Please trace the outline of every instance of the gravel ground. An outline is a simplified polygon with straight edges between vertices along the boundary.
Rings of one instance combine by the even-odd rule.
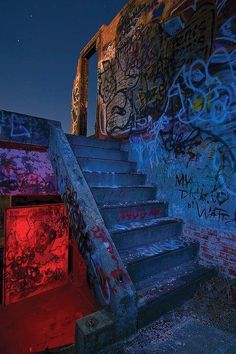
[[[162,353],[167,351],[160,351],[154,348],[162,347],[166,342],[171,349],[171,343],[178,344],[182,344],[175,340],[175,334],[179,332],[182,327],[194,320],[205,325],[217,330],[220,330],[230,335],[236,335],[236,305],[235,300],[231,295],[231,287],[228,280],[221,277],[215,277],[210,281],[201,287],[192,299],[187,302],[182,306],[178,307],[173,311],[163,316],[148,326],[138,331],[134,336],[107,349],[94,354],[136,354]],[[74,346],[58,351],[49,351],[46,353],[74,354]],[[174,347],[166,354],[178,352]],[[232,353],[226,349],[220,353]],[[200,352],[206,354],[213,353],[212,352]],[[185,353],[184,349],[179,353]]]
[[[183,325],[191,320],[199,320],[203,325],[212,326],[222,331],[233,334],[236,334],[236,307],[235,300],[231,297],[230,285],[228,281],[221,277],[214,277],[206,284],[200,287],[193,298],[187,302],[182,306],[178,307],[173,311],[163,316],[148,326],[142,329],[140,329],[136,335],[126,341],[117,344],[110,348],[99,352],[99,354],[131,354],[138,353],[143,354],[154,353],[158,354],[158,350],[153,349],[163,345],[164,342],[170,341]],[[172,354],[175,350],[173,347]],[[208,354],[206,351],[204,354]]]

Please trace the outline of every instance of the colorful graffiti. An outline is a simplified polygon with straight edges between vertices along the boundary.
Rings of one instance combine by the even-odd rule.
[[[99,299],[104,305],[109,305],[112,294],[116,293],[116,288],[113,283],[119,282],[121,286],[130,281],[129,279],[124,271],[120,267],[118,258],[113,243],[107,234],[106,230],[102,227],[98,226],[93,227],[89,230],[86,225],[80,211],[77,194],[72,187],[67,187],[67,188],[64,194],[64,202],[68,212],[68,217],[72,234],[76,239],[79,251],[85,260],[87,265],[87,276],[88,284],[95,294],[97,294],[97,288],[99,288]],[[95,247],[93,240],[94,238],[100,241],[100,249],[104,248],[110,254],[111,258],[115,264],[113,271],[108,275],[104,272],[101,260],[101,256]]]
[[[0,174],[0,195],[20,195],[57,194],[57,188],[52,167],[48,159],[47,152],[29,150],[22,150],[6,148],[0,148],[0,163],[1,167]]]
[[[235,143],[234,145],[236,123],[235,119],[236,109],[236,49],[229,54],[223,47],[214,52],[206,63],[201,60],[196,60],[187,69],[184,65],[169,92],[169,100],[165,114],[170,123],[170,129],[160,133],[162,139],[167,150],[174,150],[176,156],[180,154],[188,153],[190,160],[196,158],[196,153],[193,152],[193,148],[196,147],[201,150],[203,143],[210,149],[214,151],[211,166],[215,173],[218,183],[223,186],[226,191],[233,195],[236,195],[236,177],[235,172],[236,164]],[[176,138],[172,132],[178,131],[178,137]],[[175,111],[170,112],[174,103]]]
[[[88,88],[88,60],[85,56],[81,56],[78,63],[78,68],[75,80],[74,81],[72,93],[72,108],[71,112],[72,120],[72,134],[87,135],[87,127],[86,123],[87,113]]]
[[[147,218],[158,218],[163,216],[164,215],[164,211],[161,209],[157,207],[145,208],[147,207],[138,207],[134,209],[136,210],[129,210],[128,208],[124,208],[124,210],[121,210],[120,214],[119,215],[119,219],[117,220],[124,222],[130,221],[143,220]]]
[[[195,183],[193,177],[181,174],[183,175],[176,175],[176,186],[179,193],[180,191],[180,198],[182,202],[186,203],[186,207],[189,209],[194,209],[197,213],[198,218],[206,220],[211,219],[220,223],[224,223],[225,225],[232,224],[236,223],[235,217],[233,213],[225,208],[225,206],[230,199],[230,195],[225,191],[218,189],[209,191],[209,188],[203,183]]]
[[[82,173],[69,144],[62,130],[58,129],[53,129],[52,140],[49,149],[50,156],[55,172],[60,193],[63,197],[64,202],[66,207],[72,235],[75,239],[80,253],[83,257],[87,266],[87,277],[88,283],[95,295],[99,304],[103,306],[111,306],[111,308],[117,307],[120,300],[122,298],[121,293],[125,291],[127,297],[127,289],[132,295],[131,281],[125,270],[111,238],[105,226],[94,199],[85,181]],[[119,304],[119,308],[115,309],[119,312],[123,311],[122,304]],[[134,307],[130,307],[131,313]],[[60,146],[59,151],[57,146]]]
[[[209,3],[199,7],[192,17],[184,23],[179,16],[160,22],[160,16],[165,8],[164,3],[158,2],[147,5],[147,2],[133,1],[128,6],[121,18],[117,28],[116,41],[116,56],[110,60],[102,61],[99,70],[99,89],[101,120],[106,120],[106,130],[102,131],[103,134],[113,135],[143,131],[151,124],[152,120],[158,119],[164,111],[166,107],[169,88],[172,84],[174,78],[184,64],[190,64],[197,57],[201,59],[207,59],[211,51],[214,34],[215,12],[215,7]],[[147,22],[147,11],[149,11],[149,17]]]
[[[157,1],[147,0],[133,0],[118,14],[112,23],[100,30],[98,43],[99,57],[98,104],[99,134],[104,138],[112,137],[117,138],[129,137],[131,155],[137,162],[139,170],[147,174],[149,182],[157,185],[158,199],[170,202],[170,212],[172,216],[179,217],[198,228],[203,227],[233,230],[235,235],[236,218],[235,213],[236,179],[236,46],[236,2],[232,0],[161,0]],[[142,216],[135,213],[121,216],[128,220]],[[78,120],[81,113],[78,109]]]
[[[5,256],[4,279],[4,299],[5,304],[13,303],[25,298],[62,285],[67,281],[68,265],[68,223],[63,204],[55,204],[26,208],[9,208],[6,212],[6,241]]]
[[[166,100],[162,110],[150,114],[151,124],[140,134],[132,134],[130,138],[131,148],[141,170],[147,173],[149,181],[158,185],[159,197],[171,202],[173,215],[185,218],[192,222],[234,229],[236,224],[235,215],[236,173],[236,148],[235,144],[236,128],[236,50],[235,46],[236,24],[236,16],[223,17],[232,12],[232,1],[219,1],[202,6],[200,1],[183,1],[178,3],[170,13],[172,17],[161,26],[170,34],[166,41],[172,38],[177,39],[184,29],[189,28],[200,11],[204,13],[212,11],[211,34],[206,50],[193,52],[190,47],[191,57],[183,48],[179,51],[186,56],[186,60],[179,61],[179,66],[175,59],[167,62],[167,66],[174,65],[171,69],[164,67],[166,76],[170,78],[167,85]],[[205,16],[201,16],[203,27],[199,26],[197,32],[201,43],[204,43],[206,26],[204,26]],[[195,14],[191,19],[186,20],[189,11]],[[176,19],[181,9],[181,18]],[[220,15],[220,19],[212,13]]]
[[[141,246],[137,247],[133,253],[132,252],[131,250],[122,251],[122,257],[124,257],[126,263],[132,262],[141,258],[145,256],[147,257],[151,257],[159,254],[165,251],[167,252],[179,249],[182,247],[186,247],[187,243],[184,242],[180,240],[168,240],[168,241],[150,244],[146,244],[145,246]]]
[[[76,78],[74,82],[72,94],[72,108],[71,112],[72,120],[72,130],[71,128],[72,134],[78,134],[78,126],[79,114],[78,109],[79,111],[78,104],[79,106],[80,93],[79,86],[80,76],[76,76]]]

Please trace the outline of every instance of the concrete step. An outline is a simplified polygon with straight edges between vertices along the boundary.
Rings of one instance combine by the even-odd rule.
[[[121,142],[103,140],[95,138],[90,137],[78,136],[73,135],[69,134],[66,134],[66,136],[70,144],[84,146],[88,146],[101,148],[110,149],[119,149],[121,146]]]
[[[84,175],[86,179],[88,184],[92,187],[93,186],[127,186],[138,185],[142,185],[144,184],[146,180],[146,176],[145,174],[137,173],[124,173],[102,172],[84,172]]]
[[[100,211],[106,224],[109,228],[112,224],[132,222],[135,221],[144,221],[156,218],[164,217],[168,215],[168,203],[156,201],[143,201],[145,202],[132,203],[120,205],[110,205],[100,208]]]
[[[83,171],[96,172],[127,172],[125,173],[137,171],[136,170],[136,162],[132,162],[116,160],[103,159],[97,158],[91,158],[81,157],[77,158],[77,159]]]
[[[125,201],[129,202],[138,201],[143,201],[155,198],[156,188],[151,186],[124,186],[120,187],[92,187],[91,190],[97,203],[101,205],[110,204],[121,203]]]
[[[196,258],[198,253],[199,247],[198,243],[194,243],[188,244],[180,240],[176,239],[177,240],[168,240],[164,242],[154,243],[139,247],[134,248],[121,252],[120,253],[122,259],[125,264],[131,278],[133,282],[137,282],[148,277],[155,275],[174,267],[182,263],[185,263]]]
[[[151,277],[134,284],[137,290],[138,302],[138,327],[140,328],[155,320],[165,313],[171,310],[178,305],[180,305],[193,296],[199,285],[207,281],[216,273],[214,269],[201,266],[196,261],[194,262],[184,263],[165,272],[158,274],[154,277]]]
[[[77,157],[85,157],[98,158],[110,160],[120,160],[127,161],[128,159],[128,153],[126,152],[121,151],[118,149],[109,149],[97,147],[88,146],[72,145],[71,145],[74,152]]]
[[[152,219],[145,222],[136,222],[124,224],[116,224],[109,228],[110,233],[114,242],[116,246],[119,250],[125,250],[129,248],[141,246],[145,246],[151,243],[160,242],[173,239],[176,239],[180,237],[182,233],[182,220],[167,217],[156,219]]]

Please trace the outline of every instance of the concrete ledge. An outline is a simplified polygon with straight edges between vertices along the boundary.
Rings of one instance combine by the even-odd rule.
[[[80,319],[76,321],[75,336],[75,354],[93,354],[99,352],[97,351],[107,346],[113,344],[116,340],[116,327],[115,323],[114,318],[111,313],[104,310],[100,310],[90,315]]]

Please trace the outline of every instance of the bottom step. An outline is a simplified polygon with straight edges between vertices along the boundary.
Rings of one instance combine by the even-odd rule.
[[[138,327],[140,328],[155,320],[159,317],[192,297],[200,284],[210,279],[215,273],[215,269],[203,267],[196,262],[191,262],[174,268],[168,271],[162,273],[157,276],[151,277],[135,284],[137,290],[138,300]]]

